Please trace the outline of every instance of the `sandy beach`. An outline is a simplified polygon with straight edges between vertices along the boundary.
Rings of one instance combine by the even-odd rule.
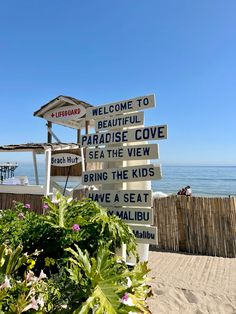
[[[224,314],[232,313],[236,313],[236,258],[226,258],[172,253],[151,251],[149,254],[149,266],[151,270],[148,277],[152,277],[151,284],[154,295],[150,298],[148,302],[152,314],[187,313],[203,314],[208,313],[220,313]]]

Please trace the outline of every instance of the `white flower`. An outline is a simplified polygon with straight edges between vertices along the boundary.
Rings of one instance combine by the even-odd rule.
[[[23,312],[25,312],[29,310],[29,309],[33,309],[37,311],[39,308],[38,304],[35,298],[34,297],[31,299],[31,303],[26,306],[22,311]]]
[[[129,306],[133,306],[134,305],[133,301],[131,297],[129,297],[129,293],[128,295],[127,291],[121,299],[120,302],[124,304]]]
[[[37,300],[37,304],[39,305],[41,309],[44,307],[44,298],[43,300],[42,296],[39,296]]]
[[[132,285],[132,282],[130,278],[130,277],[125,278],[127,279],[127,286],[129,289]]]
[[[44,270],[41,270],[38,280],[39,280],[47,278],[47,275],[42,271]]]
[[[26,281],[28,282],[33,281],[31,282],[36,282],[37,281],[37,277],[34,275],[34,271],[33,273],[30,269],[28,273],[27,271],[26,277]]]
[[[0,289],[9,288],[11,288],[10,282],[7,276],[5,276],[5,280],[3,284],[0,286]]]

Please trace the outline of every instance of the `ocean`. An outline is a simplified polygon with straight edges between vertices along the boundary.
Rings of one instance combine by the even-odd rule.
[[[160,191],[169,194],[175,194],[182,188],[190,184],[193,194],[193,195],[218,196],[236,196],[236,166],[178,166],[162,165],[162,174],[163,178],[160,180],[151,182],[153,191]],[[18,167],[15,172],[15,176],[19,176],[23,175],[28,176],[30,184],[34,184],[34,172],[32,163],[20,162]],[[44,181],[45,167],[43,163],[39,163],[38,168],[40,184],[43,184]]]

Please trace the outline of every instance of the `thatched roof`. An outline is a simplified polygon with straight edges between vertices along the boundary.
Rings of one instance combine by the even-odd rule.
[[[52,151],[62,150],[71,149],[75,149],[79,147],[79,145],[74,143],[29,143],[25,144],[18,144],[12,145],[14,144],[8,145],[0,146],[0,152],[25,152],[34,151],[38,153],[42,153],[47,149],[51,148]]]

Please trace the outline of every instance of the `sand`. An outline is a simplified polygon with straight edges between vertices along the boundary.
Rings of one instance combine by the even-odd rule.
[[[154,277],[151,281],[152,290],[154,295],[148,301],[150,309],[153,314],[192,313],[200,314],[211,313],[236,313],[236,258],[226,258],[203,256],[161,252],[149,252],[149,267],[151,270],[148,277]]]

